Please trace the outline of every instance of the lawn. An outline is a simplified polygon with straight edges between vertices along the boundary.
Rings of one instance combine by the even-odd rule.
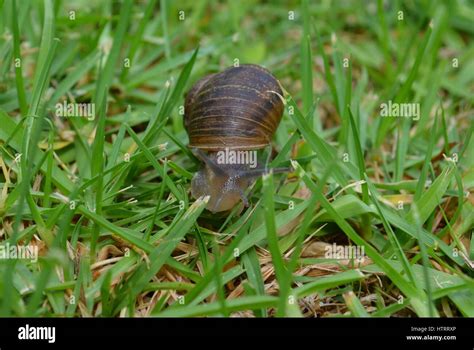
[[[43,0],[0,0],[0,316],[95,317],[193,316],[290,317],[474,317],[474,128],[474,4],[468,0],[446,1],[295,1]],[[188,146],[189,139],[183,124],[185,93],[202,77],[244,64],[264,65],[279,81],[284,91],[284,114],[271,144],[271,168],[289,167],[287,172],[268,171],[247,189],[248,207],[241,202],[230,211],[214,213],[206,209],[209,197],[192,198],[190,181],[203,164]]]

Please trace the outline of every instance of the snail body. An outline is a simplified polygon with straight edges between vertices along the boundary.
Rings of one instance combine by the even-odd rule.
[[[192,181],[192,196],[197,198],[203,195],[211,195],[207,208],[214,212],[229,210],[241,200],[247,204],[244,192],[254,179],[264,173],[265,169],[256,169],[254,163],[246,162],[223,162],[221,158],[224,150],[226,155],[247,155],[269,145],[282,117],[284,106],[282,99],[283,92],[278,81],[268,70],[256,65],[243,65],[229,68],[220,73],[209,75],[197,81],[185,96],[185,108],[184,125],[189,137],[189,146],[204,163],[204,168],[196,173]]]

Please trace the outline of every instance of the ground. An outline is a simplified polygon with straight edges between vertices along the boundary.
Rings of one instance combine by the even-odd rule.
[[[0,316],[216,316],[271,317],[275,316],[344,317],[474,316],[473,171],[474,7],[471,1],[223,1],[30,1],[0,0],[0,259]],[[184,94],[202,76],[245,63],[259,64],[270,70],[284,88],[285,112],[272,142],[271,168],[292,167],[289,172],[262,175],[248,190],[249,206],[238,205],[230,212],[214,214],[205,209],[207,197],[192,198],[189,183],[201,164],[189,148],[183,121]]]

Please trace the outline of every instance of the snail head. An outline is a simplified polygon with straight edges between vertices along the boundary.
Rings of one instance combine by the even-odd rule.
[[[232,209],[239,201],[243,202],[245,206],[248,206],[248,200],[245,194],[246,189],[252,184],[255,179],[268,172],[267,168],[252,168],[247,164],[221,164],[217,162],[217,157],[216,152],[210,152],[207,154],[198,149],[193,149],[194,153],[198,158],[204,162],[204,167],[195,174],[191,182],[192,196],[195,198],[206,195],[210,196],[207,209],[214,213]],[[271,170],[275,173],[288,172],[290,168],[277,168]]]

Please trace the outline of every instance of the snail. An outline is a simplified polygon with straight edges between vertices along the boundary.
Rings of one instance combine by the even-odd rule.
[[[248,201],[244,192],[256,178],[267,172],[266,168],[255,168],[256,151],[270,145],[271,140],[280,122],[284,110],[283,93],[278,80],[266,69],[257,65],[241,65],[237,67],[231,67],[219,73],[209,75],[197,81],[185,96],[184,126],[189,138],[189,147],[198,158],[204,162],[204,167],[195,174],[191,183],[191,194],[195,199],[205,195],[210,196],[207,208],[214,213],[232,209],[240,200],[248,207]],[[273,172],[284,172],[288,169],[278,168]],[[239,155],[248,161],[238,162]]]

